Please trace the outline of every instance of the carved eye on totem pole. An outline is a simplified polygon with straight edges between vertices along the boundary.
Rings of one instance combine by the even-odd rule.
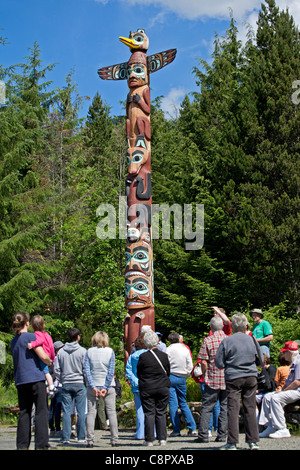
[[[138,271],[144,276],[150,276],[151,272],[152,262],[152,251],[147,247],[141,246],[131,246],[125,248],[125,278],[132,273]]]
[[[127,80],[128,86],[130,89],[146,85],[148,84],[148,74],[146,65],[145,65],[141,63],[129,63],[127,69]]]
[[[147,308],[153,306],[153,285],[152,278],[147,278],[142,276],[137,272],[125,278],[125,304],[126,308],[130,309],[134,309]]]
[[[142,50],[147,51],[149,47],[149,39],[145,33],[145,30],[140,28],[135,32],[130,32],[129,37],[130,38],[120,37],[119,36],[120,41],[129,47],[132,53],[136,50]]]
[[[134,175],[138,173],[143,165],[148,161],[149,152],[148,150],[141,147],[131,147],[133,148],[128,148],[126,157],[128,166],[128,172],[130,175]]]

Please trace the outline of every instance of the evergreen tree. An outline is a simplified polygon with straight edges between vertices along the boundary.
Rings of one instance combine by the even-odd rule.
[[[35,45],[26,63],[21,65],[21,74],[9,73],[7,84],[7,105],[1,109],[0,130],[0,211],[1,215],[0,230],[0,307],[2,311],[3,325],[10,325],[12,316],[16,310],[26,308],[30,313],[43,302],[43,293],[38,287],[38,281],[49,277],[51,270],[43,258],[42,251],[45,247],[44,235],[47,200],[47,188],[44,184],[38,163],[38,155],[43,135],[42,119],[45,115],[44,103],[50,99],[50,95],[46,90],[50,84],[42,80],[47,72],[52,66],[42,69],[37,45]]]
[[[251,172],[247,182],[241,182],[241,200],[239,221],[244,221],[245,233],[238,230],[235,244],[241,256],[241,261],[238,272],[244,278],[247,296],[251,302],[262,305],[277,304],[288,299],[295,308],[299,303],[299,177],[300,172],[299,145],[299,107],[295,106],[291,100],[293,80],[300,75],[299,55],[300,51],[299,34],[293,19],[287,11],[280,11],[273,0],[267,0],[259,13],[256,45],[248,50],[248,69],[247,78],[243,89],[252,108],[251,119],[244,103],[242,118],[242,125],[245,133],[244,148],[251,163]],[[237,221],[232,222],[230,227],[237,227]]]

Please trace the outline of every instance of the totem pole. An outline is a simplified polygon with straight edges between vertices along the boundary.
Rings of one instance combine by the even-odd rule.
[[[126,125],[128,175],[126,180],[125,191],[127,199],[127,235],[125,253],[125,305],[128,310],[125,320],[124,336],[126,345],[125,360],[129,357],[133,341],[139,335],[142,325],[150,325],[153,331],[155,327],[153,268],[153,255],[151,221],[152,192],[151,185],[151,136],[150,113],[150,74],[158,70],[172,62],[176,55],[176,49],[172,49],[149,56],[147,54],[149,40],[143,29],[139,29],[135,32],[130,32],[129,38],[119,37],[121,42],[130,47],[131,55],[128,62],[102,68],[98,70],[100,78],[106,80],[127,80],[129,91],[127,97],[126,112],[127,116]]]

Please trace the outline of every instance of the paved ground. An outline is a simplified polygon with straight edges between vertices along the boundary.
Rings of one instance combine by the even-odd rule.
[[[182,462],[176,461],[172,462],[168,461],[164,462],[152,461],[151,464],[174,463],[190,463],[185,460],[189,455],[200,462],[201,455],[200,450],[219,450],[224,443],[219,443],[214,441],[215,437],[213,436],[208,444],[202,444],[196,443],[194,437],[187,436],[187,431],[183,430],[180,437],[173,438],[169,437],[166,446],[162,447],[158,445],[158,441],[155,442],[153,447],[144,447],[141,441],[134,440],[134,431],[131,429],[119,430],[119,447],[112,447],[110,444],[110,433],[106,430],[95,430],[95,443],[93,449],[87,449],[85,445],[78,444],[76,440],[72,440],[70,445],[63,447],[60,442],[60,436],[50,437],[50,450],[85,450],[89,452],[94,450],[103,451],[103,455],[107,455],[107,459],[114,457],[116,459],[118,455],[126,455],[133,458],[142,454],[148,458],[151,454],[153,460],[160,455],[173,455],[173,460],[176,456],[177,460],[181,458]],[[300,436],[291,436],[293,437],[282,439],[261,439],[259,443],[260,450],[277,450],[282,451],[293,450],[291,451],[300,450]],[[16,450],[16,426],[0,426],[0,450]],[[249,448],[245,441],[245,435],[240,433],[239,450],[248,450]],[[30,449],[34,449],[34,435],[33,437]],[[116,461],[114,462],[106,462],[104,463],[118,464]],[[148,456],[144,453],[148,451]]]

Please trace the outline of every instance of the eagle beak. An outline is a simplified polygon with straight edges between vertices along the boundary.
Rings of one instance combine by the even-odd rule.
[[[133,39],[123,37],[119,37],[119,40],[123,43],[129,47],[133,49],[138,49],[140,46],[135,43]]]

